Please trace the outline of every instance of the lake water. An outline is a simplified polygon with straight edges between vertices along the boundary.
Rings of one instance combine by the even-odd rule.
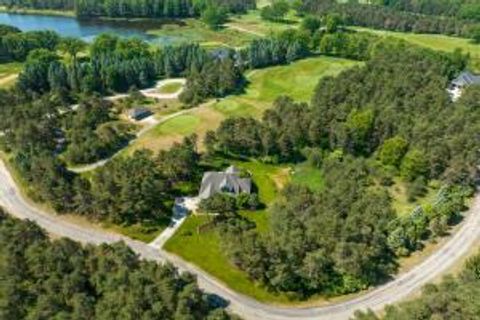
[[[0,24],[6,24],[15,26],[23,31],[46,30],[54,30],[62,36],[69,36],[81,38],[86,41],[91,41],[98,35],[102,33],[113,33],[125,37],[138,37],[147,41],[160,44],[169,44],[183,41],[181,37],[163,36],[155,36],[147,34],[147,30],[160,28],[163,22],[159,20],[149,20],[119,21],[94,19],[84,20],[78,20],[72,17],[52,16],[6,13],[0,13]]]

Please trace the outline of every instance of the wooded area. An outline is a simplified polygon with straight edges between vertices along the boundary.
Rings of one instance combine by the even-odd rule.
[[[213,299],[198,288],[195,277],[187,273],[180,274],[173,266],[143,261],[123,243],[108,245],[82,247],[81,245],[68,239],[50,240],[45,232],[32,222],[24,222],[10,218],[0,208],[0,319],[68,319],[87,320],[91,319],[112,320],[124,319],[221,320],[238,319],[227,314],[223,306],[218,304],[218,299]]]

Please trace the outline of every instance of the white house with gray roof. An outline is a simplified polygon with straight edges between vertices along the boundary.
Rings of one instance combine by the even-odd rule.
[[[237,195],[243,193],[251,194],[252,185],[252,180],[249,178],[242,178],[240,175],[240,170],[233,166],[231,166],[223,172],[206,172],[203,177],[199,194],[199,199],[205,199],[209,198],[215,194],[220,193],[228,193]]]
[[[452,81],[448,90],[449,93],[453,101],[459,100],[457,99],[461,97],[461,96],[464,89],[472,85],[480,85],[480,76],[474,74],[468,71],[464,71],[456,78]]]

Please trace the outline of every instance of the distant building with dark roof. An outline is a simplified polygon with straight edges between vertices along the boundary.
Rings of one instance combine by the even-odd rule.
[[[128,116],[131,120],[135,121],[139,121],[143,119],[152,115],[152,113],[149,109],[145,108],[133,108],[128,111]]]
[[[228,193],[237,195],[243,193],[251,194],[252,182],[250,178],[242,178],[240,175],[240,171],[236,167],[232,166],[223,172],[206,172],[203,177],[199,194],[199,198],[206,199],[218,193]]]

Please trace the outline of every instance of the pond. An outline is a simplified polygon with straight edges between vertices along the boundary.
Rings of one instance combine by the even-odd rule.
[[[181,42],[187,40],[176,36],[151,35],[147,33],[148,30],[159,29],[163,24],[168,23],[182,24],[182,21],[146,20],[142,19],[138,20],[117,20],[95,19],[81,20],[73,17],[55,16],[9,13],[0,13],[0,24],[6,24],[14,26],[24,31],[45,30],[54,30],[62,36],[78,37],[86,41],[91,41],[98,35],[102,33],[113,33],[125,37],[137,37],[156,44],[163,45]]]

